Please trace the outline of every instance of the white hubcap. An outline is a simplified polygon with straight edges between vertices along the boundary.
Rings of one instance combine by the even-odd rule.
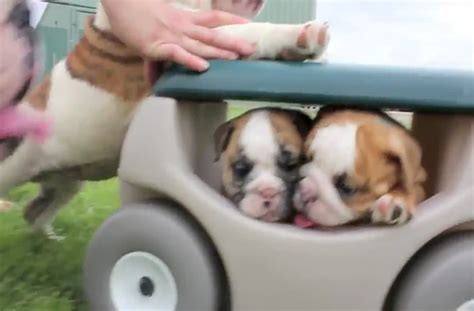
[[[155,256],[144,252],[135,252],[126,255],[117,262],[112,270],[110,280],[111,298],[117,310],[122,311],[141,310],[145,311],[148,310],[171,311],[175,310],[177,303],[178,296],[176,283],[170,270],[164,262]]]

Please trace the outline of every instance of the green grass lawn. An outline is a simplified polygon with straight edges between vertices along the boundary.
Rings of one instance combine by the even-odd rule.
[[[13,191],[9,198],[18,206],[6,213],[0,213],[0,311],[54,311],[87,310],[87,306],[83,296],[82,287],[82,263],[88,242],[101,223],[119,207],[118,187],[115,179],[106,182],[96,183],[89,183],[84,189],[69,205],[61,211],[54,225],[57,234],[67,238],[60,242],[49,240],[37,233],[32,232],[22,218],[22,207],[38,192],[34,185],[27,185]],[[248,106],[232,105],[229,110],[229,117],[234,117],[249,108]]]
[[[18,203],[18,207],[6,213],[0,214],[0,310],[17,311],[47,311],[88,310],[82,292],[82,262],[88,242],[96,229],[119,205],[119,201],[116,180],[99,183],[90,183],[85,188],[73,201],[69,206],[61,211],[54,225],[57,234],[65,236],[65,240],[59,242],[48,240],[42,236],[31,231],[22,218],[21,207],[36,194],[36,187],[29,185],[22,187],[14,191],[10,197],[13,201]]]

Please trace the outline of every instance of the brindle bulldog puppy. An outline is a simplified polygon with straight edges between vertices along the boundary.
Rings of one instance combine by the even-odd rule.
[[[288,220],[291,215],[292,207],[292,198],[295,185],[299,177],[299,169],[303,161],[304,138],[311,127],[311,119],[301,112],[277,109],[258,109],[251,111],[220,126],[215,133],[215,139],[216,153],[223,163],[223,192],[229,199],[233,201],[242,213],[252,218],[268,222],[275,222]]]
[[[417,205],[424,197],[423,183],[427,176],[421,164],[422,151],[418,143],[405,128],[387,115],[378,111],[326,107],[320,111],[313,127],[305,142],[305,154],[309,162],[301,168],[302,181],[298,184],[293,203],[301,214],[296,220],[297,224],[303,227],[313,224],[324,226],[337,226],[365,219],[377,224],[393,225],[404,224],[410,219]]]

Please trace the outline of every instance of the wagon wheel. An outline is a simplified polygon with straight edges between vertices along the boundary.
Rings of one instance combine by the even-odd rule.
[[[85,291],[92,310],[222,310],[228,299],[227,283],[222,265],[209,238],[194,220],[175,204],[167,202],[153,202],[127,206],[121,209],[104,223],[89,245],[84,267]]]
[[[395,311],[408,310],[426,311],[449,310],[457,310],[461,311],[474,310],[474,231],[451,234],[430,245],[410,262],[397,283],[390,298],[390,305],[387,309]]]

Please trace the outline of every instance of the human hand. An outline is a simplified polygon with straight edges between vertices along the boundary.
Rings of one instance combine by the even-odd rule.
[[[192,70],[205,71],[209,65],[205,59],[235,59],[241,56],[246,56],[254,53],[254,47],[246,41],[226,36],[213,28],[224,25],[247,23],[246,19],[228,13],[217,11],[191,11],[181,10],[177,8],[167,0],[101,0],[113,31],[118,37],[130,46],[135,48],[146,57],[154,60],[171,61],[185,66]]]

